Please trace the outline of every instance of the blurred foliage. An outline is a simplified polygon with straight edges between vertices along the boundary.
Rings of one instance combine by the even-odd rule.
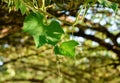
[[[52,46],[48,45],[42,46],[41,48],[37,49],[35,47],[32,38],[27,35],[20,32],[16,33],[9,36],[8,37],[6,41],[8,41],[9,39],[10,42],[0,45],[0,49],[1,49],[0,53],[3,64],[3,65],[0,66],[0,72],[1,70],[0,77],[0,82],[3,83],[57,83],[81,83],[79,82],[86,83],[105,83],[103,82],[112,83],[118,83],[120,82],[119,78],[120,66],[119,66],[116,68],[115,69],[113,65],[110,64],[114,62],[115,62],[117,58],[115,54],[110,51],[107,51],[105,48],[101,47],[96,47],[86,46],[89,42],[82,46],[84,47],[80,48],[77,48],[77,54],[75,58],[76,59],[70,59],[72,58],[60,56],[56,57],[55,56],[52,50]],[[14,40],[12,39],[14,36]]]
[[[120,24],[120,10],[117,11],[116,8],[117,8],[117,4],[113,4],[109,3],[108,7],[103,7],[106,6],[104,0],[98,0],[103,5],[92,3],[95,1],[89,0],[88,1],[90,8],[88,10],[85,5],[84,7],[79,14],[79,18],[81,18],[77,20],[78,25],[76,26],[69,25],[69,24],[73,23],[77,14],[79,10],[77,9],[81,5],[84,3],[84,0],[78,1],[80,0],[44,0],[46,1],[45,6],[47,11],[42,11],[44,8],[45,7],[41,7],[41,3],[37,4],[36,1],[38,0],[3,0],[1,1],[6,1],[0,5],[0,11],[1,9],[0,16],[0,83],[120,83],[120,64],[118,59],[119,54],[115,53],[113,50],[109,49],[105,46],[98,42],[94,41],[94,38],[93,39],[85,38],[81,36],[74,36],[74,32],[80,31],[77,29],[83,30],[86,34],[91,35],[92,35],[92,37],[96,37],[104,41],[109,40],[111,40],[106,42],[111,45],[115,42],[111,39],[114,39],[113,35],[115,35],[119,34],[120,30],[119,26]],[[47,21],[55,19],[62,21],[60,23],[65,33],[69,32],[62,38],[61,42],[67,41],[70,39],[80,42],[78,47],[76,47],[76,53],[74,57],[70,57],[58,55],[56,56],[53,51],[54,47],[51,45],[46,44],[40,48],[36,48],[34,44],[33,38],[26,33],[21,32],[21,27],[23,26],[23,22],[25,15],[29,14],[31,10],[35,12],[37,8],[43,8],[39,10],[44,14],[44,12],[46,12]],[[106,28],[112,35],[113,33],[112,37],[107,34],[106,33]],[[64,44],[63,47],[62,51],[64,51],[64,49],[69,51],[71,49],[65,49],[64,46],[68,47]],[[85,18],[81,24],[81,19],[83,15]],[[85,11],[85,7],[87,10],[85,17],[83,14]],[[119,48],[120,44],[118,40],[119,45],[114,45]],[[8,7],[10,7],[9,9],[10,13],[8,13]],[[112,9],[116,10],[116,11],[115,13]],[[71,43],[69,46],[72,46]],[[23,1],[25,2],[23,5]],[[118,0],[116,0],[117,3]],[[16,5],[14,4],[17,3]]]

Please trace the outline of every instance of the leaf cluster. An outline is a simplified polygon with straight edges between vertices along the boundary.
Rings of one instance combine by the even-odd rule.
[[[26,18],[25,18],[23,27],[23,31],[28,33],[32,36],[33,36],[35,43],[37,48],[42,46],[46,44],[50,44],[54,46],[55,49],[54,50],[56,54],[59,54],[73,56],[75,55],[75,46],[79,45],[78,44],[76,41],[72,40],[63,42],[61,44],[58,42],[61,42],[62,35],[65,35],[65,33],[62,28],[59,22],[55,20],[51,20],[51,21],[49,24],[47,17],[53,17],[54,19],[58,18],[53,15],[47,12],[47,9],[58,10],[65,10],[69,11],[74,10],[78,11],[78,13],[77,17],[76,15],[76,19],[75,23],[71,24],[73,27],[77,24],[78,18],[81,12],[79,12],[80,11],[84,9],[85,9],[84,15],[85,14],[89,7],[97,3],[102,4],[100,5],[106,6],[113,9],[115,11],[117,10],[118,6],[116,3],[111,2],[108,0],[2,0],[2,1],[7,3],[10,10],[16,10],[16,11],[20,10],[23,15],[26,14]],[[80,8],[80,6],[83,6],[83,8]]]

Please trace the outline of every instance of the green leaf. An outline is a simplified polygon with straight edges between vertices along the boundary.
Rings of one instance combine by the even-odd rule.
[[[24,1],[22,0],[15,0],[15,6],[17,11],[19,8],[23,16],[25,14],[26,10],[26,6]]]
[[[21,4],[20,0],[15,0],[15,6],[17,11],[20,7],[20,2]]]
[[[36,35],[33,36],[33,37],[37,48],[45,44],[46,43],[47,43],[45,36],[40,35],[42,36]]]
[[[77,44],[79,43],[73,40],[69,40],[71,41],[64,42],[59,46],[55,46],[54,50],[55,52],[55,54],[59,54],[73,57],[75,54],[75,46],[79,45]]]
[[[110,6],[115,12],[118,8],[118,4],[114,3],[111,4],[113,5]]]
[[[23,15],[24,15],[26,11],[26,5],[23,3],[22,2],[20,6],[20,10],[22,14]]]
[[[62,35],[64,33],[60,25],[57,21],[53,20],[49,26],[47,26],[46,34],[47,33],[46,35],[48,36],[46,36],[48,40],[48,43],[54,45],[56,44],[61,37],[61,33]]]
[[[115,12],[118,8],[118,4],[114,3],[115,2],[111,2],[107,0],[98,0],[99,3],[107,7],[112,8]]]
[[[31,13],[27,16],[26,16],[23,27],[23,31],[26,32],[27,32],[31,35],[33,36],[36,46],[37,47],[39,47],[45,44],[49,44],[54,45],[58,43],[63,33],[64,33],[60,25],[57,21],[53,20],[51,22],[49,25],[47,25],[43,22],[44,18],[44,16],[42,14],[38,13]]]

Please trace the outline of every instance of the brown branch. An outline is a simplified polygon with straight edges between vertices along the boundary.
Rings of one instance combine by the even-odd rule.
[[[120,31],[115,37],[116,41],[119,36],[120,38]]]
[[[7,36],[12,33],[16,33],[16,32],[21,30],[21,27],[16,25],[12,25],[10,28],[10,26],[6,26],[6,28],[4,28],[1,30],[0,31],[0,39],[1,39]]]
[[[88,35],[84,33],[84,30],[80,29],[79,32],[74,33],[73,35],[77,36],[81,36],[87,39],[89,39],[99,43],[100,45],[108,49],[109,50],[111,50],[116,53],[119,59],[120,59],[120,48],[117,47],[108,43],[107,43],[101,39],[98,38],[92,35]]]
[[[43,83],[44,80],[37,79],[33,78],[28,79],[20,78],[21,79],[17,78],[13,78],[11,79],[5,80],[4,83],[10,81],[17,81],[15,82],[24,81],[29,81],[33,83],[33,82],[38,83]]]
[[[91,27],[87,26],[77,25],[77,27],[80,27],[81,29],[81,27],[85,29],[89,29],[97,31],[102,33],[106,35],[107,37],[111,39],[114,45],[119,46],[116,40],[116,36],[109,32],[106,27],[102,26],[101,25],[96,23],[96,25],[94,22],[94,24],[90,22],[88,23],[90,23],[94,26]]]
[[[35,49],[31,49],[34,50],[36,53],[26,55],[12,59],[7,61],[3,62],[4,63],[3,66],[8,64],[11,63],[15,62],[24,58],[27,58],[32,56],[36,56],[43,52],[47,51],[45,50],[41,50],[37,52]],[[52,49],[50,48],[46,49],[48,50]]]

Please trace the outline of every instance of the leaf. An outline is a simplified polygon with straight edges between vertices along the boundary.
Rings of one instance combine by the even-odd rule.
[[[22,14],[23,15],[24,15],[26,11],[26,5],[23,3],[22,2],[20,6],[20,10]]]
[[[51,22],[49,25],[47,25],[43,22],[44,18],[44,16],[42,14],[38,13],[31,13],[27,16],[26,16],[23,26],[23,30],[24,32],[28,32],[29,34],[33,36],[36,46],[37,47],[39,47],[45,44],[49,44],[53,45],[57,44],[61,37],[64,32],[63,31],[60,25],[57,21],[53,20]]]
[[[54,50],[55,54],[59,54],[73,57],[75,54],[75,46],[79,45],[77,44],[79,43],[73,40],[69,40],[71,41],[64,42],[59,46],[55,46]]]
[[[20,0],[15,0],[15,4],[16,10],[18,10],[20,6],[20,2],[21,4]]]
[[[8,0],[8,7],[12,6],[13,5],[13,1],[12,0]]]
[[[113,2],[111,2],[107,0],[98,0],[99,3],[103,5],[113,9],[115,12],[118,8],[118,4],[117,4]]]
[[[110,6],[115,12],[118,8],[118,4],[114,3],[111,4],[113,5]]]
[[[24,1],[22,0],[15,0],[15,6],[17,11],[19,8],[23,16],[25,14],[26,10],[26,6]]]
[[[47,26],[46,34],[47,33],[46,35],[48,36],[46,36],[48,40],[48,43],[54,45],[59,41],[57,40],[61,38],[61,34],[63,34],[64,33],[60,25],[57,21],[53,20],[49,26]]]
[[[42,36],[36,35],[33,36],[33,37],[37,48],[45,44],[46,43],[47,43],[45,36],[40,35]]]

